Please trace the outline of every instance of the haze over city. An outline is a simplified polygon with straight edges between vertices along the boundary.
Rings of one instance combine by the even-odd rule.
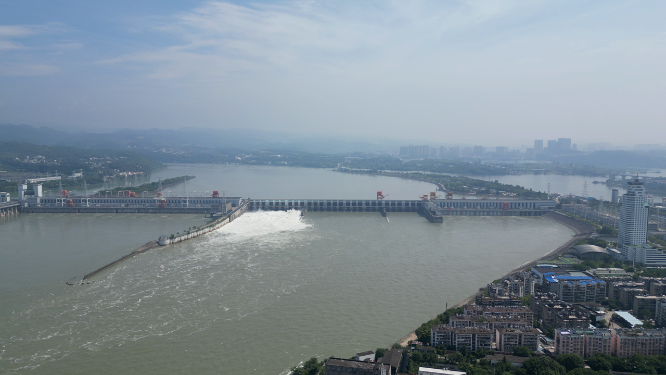
[[[0,122],[99,132],[123,128],[135,129],[196,127],[272,130],[347,137],[376,137],[508,146],[532,145],[534,139],[574,138],[579,144],[602,142],[624,145],[647,143],[663,129],[666,111],[661,100],[665,95],[666,33],[663,2],[492,1],[334,2],[311,1],[237,2],[209,1],[164,2],[2,1],[0,16]]]

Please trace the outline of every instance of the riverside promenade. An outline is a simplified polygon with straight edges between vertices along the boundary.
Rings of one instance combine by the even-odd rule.
[[[509,271],[498,279],[503,279],[513,274],[524,270],[528,270],[533,266],[540,262],[569,250],[578,240],[590,237],[595,231],[595,227],[557,212],[549,212],[542,216],[566,226],[573,230],[575,234],[571,239],[559,247],[539,258],[525,263]],[[414,330],[396,342],[402,346],[406,346],[411,341],[418,340]],[[452,307],[454,308],[463,306],[475,300],[479,292],[478,291]]]

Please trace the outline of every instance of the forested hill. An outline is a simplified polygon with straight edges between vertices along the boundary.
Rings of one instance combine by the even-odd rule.
[[[84,174],[98,174],[111,175],[115,172],[140,172],[149,173],[154,170],[160,168],[162,164],[147,156],[129,151],[99,150],[80,149],[72,147],[36,145],[31,143],[21,142],[0,142],[0,170],[11,172],[22,172],[49,173],[54,174],[56,170],[61,174],[69,175],[76,171],[83,170]]]

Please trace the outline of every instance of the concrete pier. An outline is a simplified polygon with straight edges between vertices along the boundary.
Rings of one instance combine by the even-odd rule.
[[[11,202],[6,202],[0,203],[0,217],[15,215],[19,213],[19,208],[20,204],[18,202],[14,202],[10,201]]]
[[[431,211],[425,207],[422,207],[419,212],[430,222],[433,223],[443,223],[443,218],[440,214],[435,214]]]

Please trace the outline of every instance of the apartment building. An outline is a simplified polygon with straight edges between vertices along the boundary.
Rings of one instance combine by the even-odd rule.
[[[666,326],[666,297],[663,297],[656,302],[655,311],[655,321],[658,326]]]
[[[642,319],[655,319],[656,308],[658,301],[664,298],[664,296],[635,296],[633,302],[633,314],[637,316],[647,313],[647,315],[640,318]]]
[[[580,281],[558,281],[558,296],[562,301],[570,303],[579,303],[600,302],[606,299],[606,285],[604,281],[598,280],[584,280]]]
[[[634,354],[647,355],[663,355],[666,342],[666,336],[663,329],[618,329],[612,331],[613,335],[611,351],[613,355],[620,357],[629,357]]]
[[[431,327],[431,345],[433,346],[437,345],[454,346],[458,350],[463,346],[470,350],[474,351],[481,347],[487,349],[491,348],[494,336],[491,330],[483,328],[455,328],[448,325],[439,325]]]
[[[556,330],[554,342],[557,355],[564,354],[576,354],[582,357],[585,357],[585,333],[573,330]]]
[[[619,289],[619,296],[618,300],[623,308],[627,309],[631,309],[633,306],[634,297],[638,296],[642,296],[647,294],[645,290],[641,288],[624,287]]]
[[[586,332],[586,340],[587,338],[585,353],[584,357],[588,357],[598,353],[607,355],[611,355],[612,341],[612,335],[611,330],[607,329],[600,329],[589,332]]]
[[[564,354],[577,354],[584,358],[588,357],[597,353],[610,355],[612,346],[612,331],[607,329],[583,330],[562,330],[558,329],[555,333],[555,351],[557,355]]]
[[[471,317],[482,317],[489,318],[493,317],[500,318],[517,318],[527,320],[533,319],[534,314],[532,310],[525,306],[494,306],[496,307],[489,306],[469,305],[465,305],[463,309],[463,315]]]
[[[533,352],[537,350],[539,332],[534,328],[521,329],[509,328],[500,328],[495,331],[495,341],[497,350],[503,352],[513,352],[514,348],[518,346],[526,346]]]
[[[462,315],[452,316],[449,319],[449,325],[455,328],[485,328],[494,331],[499,328],[533,328],[533,320],[529,319],[528,320],[516,318],[492,317],[488,318],[484,317],[474,317]]]
[[[570,308],[558,311],[555,317],[555,322],[553,326],[559,329],[587,329],[590,325],[590,316],[580,312],[574,309]]]

